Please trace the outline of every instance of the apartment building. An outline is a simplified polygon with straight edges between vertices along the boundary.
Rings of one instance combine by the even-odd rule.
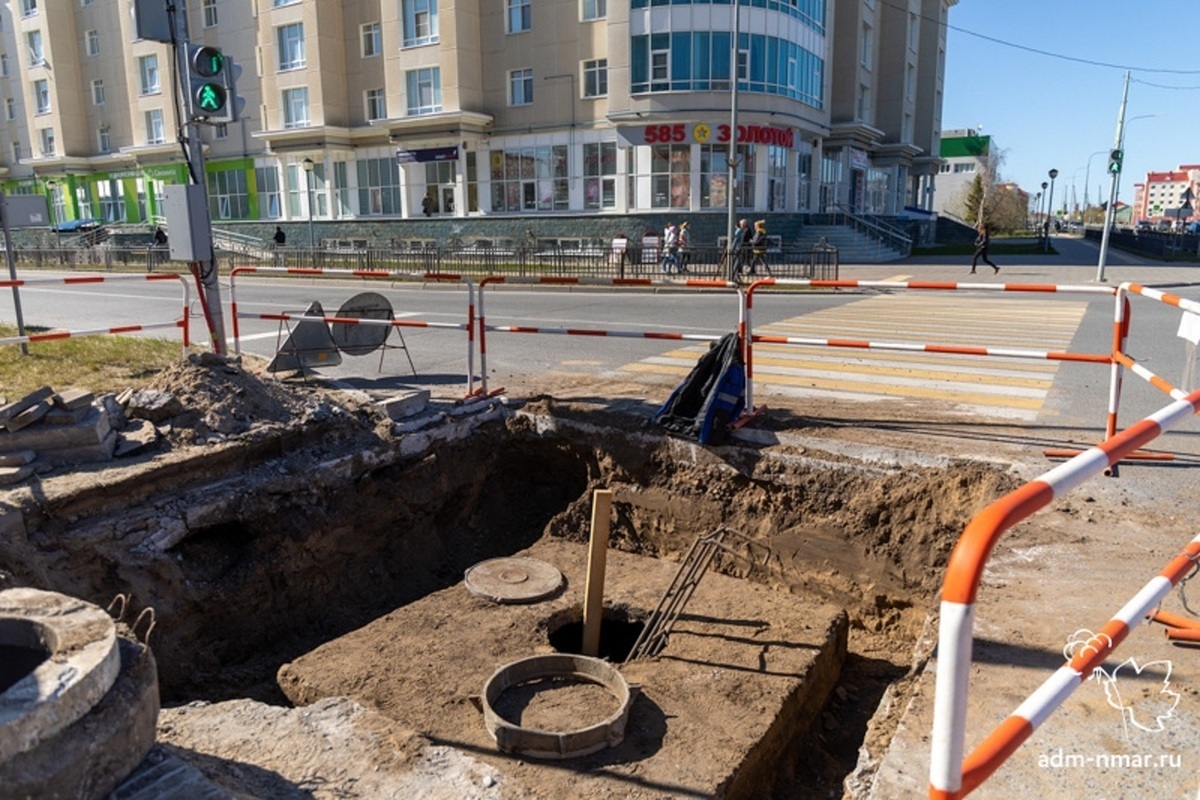
[[[990,174],[994,169],[994,150],[990,136],[984,135],[973,129],[942,130],[940,138],[940,153],[941,159],[936,184],[936,193],[930,208],[937,213],[961,214],[962,203],[976,177],[982,175],[986,183]]]
[[[1200,204],[1200,164],[1179,165],[1175,170],[1147,173],[1144,182],[1135,184],[1132,217],[1138,221],[1145,221],[1154,225],[1175,226],[1197,216],[1195,210]],[[1191,192],[1190,211],[1182,210],[1189,188]]]
[[[183,135],[202,138],[214,222],[347,221],[661,213],[725,213],[731,194],[744,212],[821,212],[836,206],[864,213],[895,214],[907,205],[931,209],[937,173],[947,14],[955,0],[633,0],[186,0],[188,39],[219,47],[243,68],[236,89],[247,102],[240,120],[223,126],[185,126]],[[6,0],[0,8],[0,91],[7,111],[0,133],[0,185],[8,193],[47,193],[57,220],[153,221],[161,215],[164,185],[188,181],[172,47],[137,38],[134,0]],[[735,69],[738,132],[730,130]]]

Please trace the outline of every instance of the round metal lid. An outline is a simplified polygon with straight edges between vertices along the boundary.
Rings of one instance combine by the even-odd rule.
[[[533,603],[547,598],[558,592],[562,585],[563,576],[557,568],[545,561],[523,557],[505,557],[479,562],[465,572],[464,583],[472,593],[498,603]]]
[[[380,347],[386,340],[391,330],[389,326],[361,324],[335,323],[330,325],[330,332],[336,346],[348,355],[357,356],[369,354]],[[336,316],[342,318],[381,320],[393,320],[393,309],[387,298],[376,292],[363,292],[348,299],[339,309]]]

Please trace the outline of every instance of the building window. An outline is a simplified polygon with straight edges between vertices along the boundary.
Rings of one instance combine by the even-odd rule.
[[[365,58],[375,57],[380,55],[382,51],[381,38],[381,27],[379,22],[364,24],[361,29],[361,36],[362,56]]]
[[[216,0],[203,0],[203,23],[205,28],[217,27],[218,22],[218,12]]]
[[[12,158],[14,163],[20,162],[22,158],[21,143],[15,140],[12,144]]]
[[[245,219],[249,217],[249,200],[245,170],[241,169],[211,171],[208,175],[208,185],[210,212],[213,219]]]
[[[26,38],[29,55],[29,62],[30,66],[40,66],[44,64],[44,54],[42,42],[42,35],[40,30],[27,32]]]
[[[145,123],[147,144],[161,144],[165,142],[165,130],[163,120],[163,114],[161,109],[153,109],[145,112]]]
[[[919,16],[915,13],[909,13],[908,42],[908,46],[909,50],[915,52],[918,50],[919,38]]]
[[[108,222],[118,222],[124,220],[124,181],[111,179],[98,182],[96,188],[100,203],[102,218]]]
[[[160,91],[160,81],[157,56],[153,54],[138,58],[139,76],[139,91],[141,95],[155,94]]]
[[[299,3],[301,0],[272,0],[272,7],[277,8]]]
[[[510,106],[529,105],[533,103],[533,69],[522,69],[509,72],[509,102]]]
[[[380,88],[370,89],[365,91],[365,102],[366,116],[367,120],[379,120],[387,118],[386,105],[384,90]]]
[[[491,151],[492,210],[513,212],[565,210],[569,207],[568,174],[568,148],[564,146],[553,146]]]
[[[790,151],[786,148],[772,145],[767,148],[768,169],[768,210],[776,212],[786,211],[786,184],[788,157]]]
[[[98,30],[88,30],[85,35],[86,45],[86,52],[88,56],[98,56],[100,51],[99,38]]]
[[[291,128],[308,127],[310,123],[308,91],[307,86],[283,90],[282,96],[283,102],[284,128]]]
[[[304,27],[302,23],[296,23],[280,26],[277,30],[278,62],[278,71],[285,71],[303,68],[306,64]]]
[[[607,59],[598,59],[583,62],[583,93],[585,97],[602,97],[607,95]]]
[[[8,77],[9,73],[7,53],[0,53],[0,76]]]
[[[39,132],[41,147],[41,155],[44,157],[56,156],[56,140],[54,128],[41,128]]]
[[[108,127],[103,125],[97,130],[98,136],[97,135],[98,151],[101,153],[107,153],[111,152],[111,141],[109,129]]]
[[[702,208],[728,208],[728,147],[724,145],[706,145],[700,146],[700,204]],[[735,175],[739,189],[739,199],[747,194],[744,186],[748,181],[750,186],[749,197],[753,199],[753,146],[741,145],[737,149],[739,163],[736,169]],[[737,202],[741,206],[753,205],[752,203]]]
[[[862,67],[869,71],[872,69],[874,48],[873,43],[873,28],[868,24],[865,21],[862,26],[861,37],[861,47],[860,62]]]
[[[617,152],[615,142],[583,144],[584,204],[585,209],[616,208],[615,190],[617,167]]]
[[[225,123],[220,123],[213,125],[213,127],[215,140],[223,140],[228,139],[229,135],[228,125]]]
[[[601,19],[606,17],[606,4],[607,0],[582,0],[582,7],[581,16],[582,20],[587,21]]]
[[[45,79],[40,79],[33,82],[33,91],[35,102],[35,114],[48,114],[51,110],[50,95],[48,87],[48,81]]]
[[[104,105],[106,97],[104,83],[101,79],[94,79],[91,85],[93,104],[96,105]]]
[[[278,219],[282,217],[280,184],[278,170],[273,166],[255,168],[259,212],[261,216],[267,219]]]
[[[400,215],[402,211],[399,166],[393,157],[375,159],[361,159],[356,162],[358,192],[359,214],[365,216]]]
[[[22,16],[27,17],[37,14],[38,10],[38,5],[37,0],[21,0],[21,8]]]
[[[871,109],[871,89],[866,85],[860,85],[859,90],[856,113],[856,119],[860,121],[871,122],[872,118]]]
[[[430,214],[454,214],[454,194],[457,182],[457,162],[451,161],[425,163],[425,178],[426,196],[430,201],[428,210]]]
[[[658,88],[666,89],[669,78],[669,50],[663,49],[652,50],[650,54],[650,73],[652,84],[659,84]]]
[[[691,149],[689,145],[653,145],[651,149],[651,171],[650,176],[651,208],[688,208],[690,204],[690,155]]]
[[[437,113],[442,110],[442,98],[440,80],[440,67],[431,67],[406,72],[407,110],[407,116]]]
[[[79,184],[76,188],[76,208],[80,219],[90,219],[93,217],[92,206],[92,202],[88,186]]]
[[[905,82],[905,100],[911,102],[914,100],[916,89],[916,68],[911,64],[906,65]]]
[[[507,32],[511,34],[531,30],[531,0],[506,0],[507,6]]]
[[[436,0],[403,0],[403,46],[410,47],[434,43],[438,42],[438,12]]]
[[[6,98],[5,102],[6,116],[9,121],[15,120],[16,113],[15,110],[15,102],[14,98]]]

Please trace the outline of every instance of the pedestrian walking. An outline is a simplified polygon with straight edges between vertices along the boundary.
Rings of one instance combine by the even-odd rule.
[[[663,242],[663,248],[660,260],[660,267],[663,273],[679,272],[678,245],[678,229],[674,223],[668,223],[664,229]]]
[[[273,241],[276,247],[282,247],[286,245],[286,234],[278,224],[273,235]]]
[[[679,258],[678,263],[680,272],[684,273],[688,272],[688,265],[691,259],[690,246],[690,232],[689,228],[690,224],[688,221],[684,221],[679,227],[677,235],[677,243]]]
[[[752,256],[749,262],[749,275],[756,275],[758,266],[761,266],[767,275],[771,275],[766,256],[768,244],[765,218],[754,222],[754,230],[749,243]]]
[[[975,274],[978,261],[981,259],[993,268],[995,274],[999,272],[999,267],[992,262],[988,255],[988,249],[990,242],[990,236],[987,224],[981,222],[977,227],[977,237],[974,243],[976,248],[973,256],[970,274]]]

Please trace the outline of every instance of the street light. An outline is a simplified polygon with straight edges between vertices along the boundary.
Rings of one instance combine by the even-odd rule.
[[[1058,170],[1051,168],[1048,173],[1050,178],[1049,191],[1049,198],[1047,204],[1047,211],[1048,215],[1047,220],[1046,237],[1044,245],[1044,251],[1049,252],[1049,216],[1053,214],[1053,203],[1054,181],[1058,175]]]
[[[308,202],[308,220],[310,247],[315,249],[315,241],[313,225],[314,204],[313,203],[313,184],[312,177],[315,164],[311,158],[306,157],[302,162],[303,169],[306,174],[307,200]]]
[[[1041,184],[1042,191],[1040,195],[1042,202],[1039,206],[1039,219],[1040,238],[1048,237],[1048,220],[1047,216],[1044,212],[1046,196],[1046,191],[1049,185],[1045,180]]]
[[[1089,190],[1088,183],[1090,180],[1090,166],[1091,160],[1095,155],[1106,154],[1110,152],[1110,151],[1108,149],[1097,151],[1089,155],[1085,172],[1084,212],[1084,220],[1086,223],[1086,213],[1089,207]]]

